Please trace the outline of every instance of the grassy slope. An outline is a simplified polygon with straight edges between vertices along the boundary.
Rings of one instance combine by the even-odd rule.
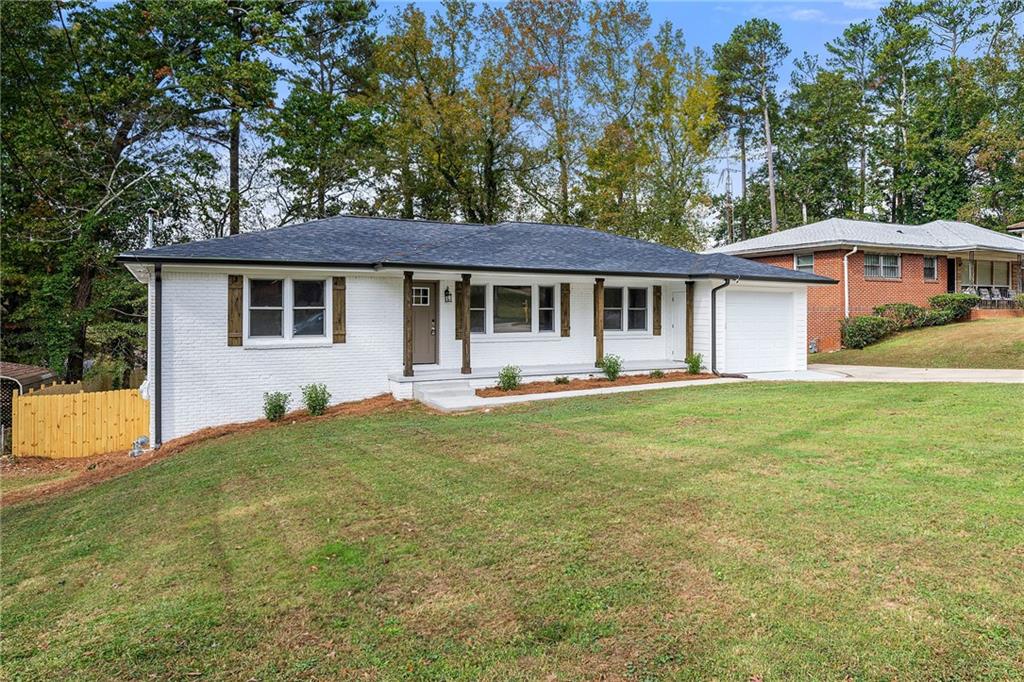
[[[908,331],[861,350],[847,350],[831,353],[822,353],[809,356],[809,362],[816,363],[916,367],[1008,369],[1024,369],[1024,318],[984,320]]]
[[[1024,666],[1024,488],[1019,387],[990,385],[744,384],[578,399],[461,416],[438,416],[415,407],[395,413],[296,425],[217,441],[87,491],[3,511],[3,668],[9,678],[176,678],[200,672],[203,679],[331,678],[374,670],[378,677],[532,679],[554,671],[562,677],[807,678],[1010,678]]]

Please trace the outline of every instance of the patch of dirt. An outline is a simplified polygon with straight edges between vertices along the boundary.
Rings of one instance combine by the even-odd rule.
[[[157,450],[147,452],[136,458],[131,458],[126,450],[91,457],[54,459],[34,457],[3,458],[0,462],[0,477],[35,476],[57,472],[74,471],[75,475],[52,482],[13,491],[0,499],[0,507],[46,498],[85,488],[147,466],[155,462],[179,453],[195,445],[226,436],[263,430],[279,425],[264,419],[207,428],[165,443]],[[407,401],[398,401],[388,393],[364,400],[338,404],[328,408],[323,416],[311,416],[305,409],[290,413],[281,420],[280,425],[293,424],[344,416],[359,416],[408,408],[411,403]]]
[[[498,397],[512,395],[546,393],[577,390],[625,385],[634,385],[707,379],[714,379],[716,375],[708,374],[690,374],[686,372],[667,372],[659,377],[653,377],[649,375],[621,375],[617,380],[613,382],[604,377],[596,377],[584,379],[573,379],[563,384],[557,384],[552,381],[541,381],[526,383],[513,390],[506,391],[496,387],[477,389],[476,394],[481,397]]]

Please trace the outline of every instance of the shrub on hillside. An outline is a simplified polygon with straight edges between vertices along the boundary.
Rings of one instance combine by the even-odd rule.
[[[948,309],[932,309],[930,310],[924,310],[915,322],[914,327],[920,328],[924,327],[945,325],[955,321],[954,312]]]
[[[609,381],[616,381],[622,370],[622,358],[613,354],[604,355],[601,365],[602,370]]]
[[[919,326],[918,322],[925,313],[925,309],[910,303],[888,303],[874,308],[874,315],[885,318],[890,320],[900,329]]]
[[[505,391],[510,391],[519,387],[521,383],[522,375],[521,369],[517,366],[513,365],[507,365],[500,370],[498,376],[498,388]]]
[[[845,319],[841,326],[842,339],[844,347],[858,349],[863,348],[884,338],[895,331],[897,327],[892,320],[879,316],[859,316]]]
[[[326,408],[329,402],[331,396],[324,383],[315,383],[302,387],[302,396],[304,404],[310,415],[317,416],[324,414]]]
[[[972,308],[976,307],[980,303],[981,298],[975,294],[957,293],[947,293],[931,297],[929,300],[932,309],[950,310],[954,320],[958,320],[967,316]]]
[[[281,392],[266,392],[264,395],[264,413],[266,418],[270,421],[279,421],[285,414],[291,398],[288,394]]]

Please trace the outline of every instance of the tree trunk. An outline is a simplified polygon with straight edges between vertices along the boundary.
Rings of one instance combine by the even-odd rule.
[[[316,202],[316,217],[321,219],[326,217],[325,200],[326,191],[325,186],[326,181],[324,177],[324,172],[322,167],[318,169],[317,195]]]
[[[240,188],[239,179],[241,115],[237,105],[232,102],[229,115],[229,203],[228,207],[229,225],[229,234],[236,235],[240,233]],[[233,28],[236,39],[240,41],[242,31],[241,20],[238,15],[234,13]],[[236,50],[233,55],[233,60],[236,65],[242,63],[242,50]]]
[[[569,175],[568,162],[564,150],[560,150],[558,158],[559,170],[560,207],[558,207],[559,219],[562,223],[566,224],[570,223],[569,206]]]
[[[78,381],[83,378],[84,370],[84,353],[88,323],[83,313],[90,303],[92,287],[95,277],[95,268],[91,265],[85,265],[80,274],[73,304],[74,320],[73,344],[68,357],[64,380],[70,382]]]
[[[860,151],[860,169],[859,173],[860,181],[859,214],[862,218],[865,214],[866,202],[866,159],[867,153],[866,146],[862,145]]]
[[[769,191],[769,201],[771,224],[771,232],[778,232],[778,225],[775,190],[775,180],[773,158],[773,151],[771,137],[771,128],[770,124],[767,97],[763,97],[763,111],[766,151]]]
[[[744,125],[742,123],[739,132],[741,171],[741,200],[744,206],[744,210],[741,216],[740,226],[741,240],[747,239],[749,235],[747,224],[746,202],[747,196],[747,163],[746,134]]]
[[[229,204],[228,208],[229,220],[229,234],[234,235],[240,234],[240,196],[239,173],[240,138],[240,115],[236,108],[232,107],[230,114],[229,169]]]

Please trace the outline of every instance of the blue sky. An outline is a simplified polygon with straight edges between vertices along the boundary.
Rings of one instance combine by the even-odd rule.
[[[823,56],[825,43],[840,35],[847,25],[876,17],[882,0],[795,0],[750,2],[738,0],[657,0],[649,2],[649,12],[652,18],[652,30],[667,20],[682,30],[689,46],[701,48],[710,54],[713,44],[726,41],[734,27],[753,17],[761,17],[771,19],[780,25],[785,39],[792,49],[791,57],[799,57],[805,52]],[[406,5],[406,1],[377,0],[381,13],[391,12]],[[415,2],[428,14],[440,8],[440,2]],[[783,70],[781,84],[787,84],[790,63]],[[488,4],[499,5],[504,3],[493,2]]]

